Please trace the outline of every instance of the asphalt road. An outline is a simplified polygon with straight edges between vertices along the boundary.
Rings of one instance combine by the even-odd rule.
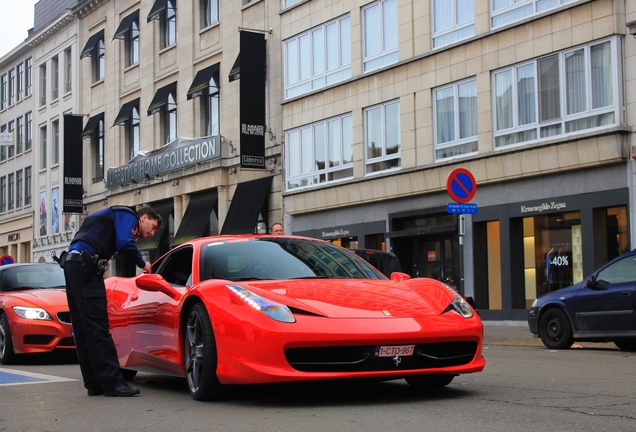
[[[597,344],[569,350],[547,350],[523,328],[504,328],[485,326],[486,342],[483,350],[488,363],[483,373],[458,376],[446,389],[426,394],[414,392],[403,380],[381,383],[357,383],[276,385],[242,387],[235,389],[226,401],[202,403],[192,400],[182,379],[140,373],[133,383],[143,391],[139,397],[123,398],[88,397],[81,385],[79,367],[66,359],[40,358],[23,365],[0,368],[0,417],[0,432],[183,431],[251,432],[378,431],[486,431],[490,432],[551,431],[631,431],[636,429],[636,373],[635,354],[621,352],[609,344]],[[15,383],[8,380],[8,376],[17,376]]]

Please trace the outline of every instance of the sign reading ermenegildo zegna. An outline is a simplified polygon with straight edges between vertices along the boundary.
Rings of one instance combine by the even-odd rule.
[[[567,204],[564,202],[546,202],[535,205],[521,205],[520,208],[521,213],[533,213],[537,212],[540,213],[544,211],[561,210],[566,208]]]
[[[198,138],[179,138],[154,151],[148,152],[140,152],[125,165],[108,169],[106,185],[109,188],[141,180],[145,178],[152,177],[199,163],[220,157],[220,136],[209,136]]]

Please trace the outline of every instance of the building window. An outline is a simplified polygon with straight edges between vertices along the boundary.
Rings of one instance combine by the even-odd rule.
[[[25,141],[24,148],[25,152],[31,149],[32,145],[32,114],[33,113],[29,112],[25,114]]]
[[[127,144],[129,159],[131,159],[140,152],[140,118],[139,109],[138,105],[132,108],[131,116],[128,122],[127,131]]]
[[[131,66],[139,63],[140,55],[140,39],[139,22],[139,18],[133,20],[127,39],[127,66]]]
[[[32,73],[32,60],[33,59],[29,58],[25,61],[25,97],[31,95],[32,91],[33,80]]]
[[[96,52],[94,58],[94,62],[93,66],[94,72],[94,82],[102,81],[105,76],[105,48],[104,41],[103,37],[97,41]]]
[[[8,188],[7,193],[8,195],[7,210],[13,210],[15,206],[15,178],[14,173],[10,173],[9,175],[8,173]]]
[[[201,0],[202,5],[201,9],[204,11],[203,22],[204,27],[207,27],[218,22],[219,20],[219,7],[218,0]]]
[[[369,108],[364,110],[365,134],[365,172],[368,174],[401,167],[400,126],[400,106],[399,101],[392,101]]]
[[[495,147],[501,147],[587,131],[610,127],[620,123],[622,115],[621,89],[619,75],[622,70],[618,39],[614,38],[564,51],[498,71],[493,74],[495,134]]]
[[[202,102],[205,103],[205,128],[204,135],[209,136],[216,136],[220,135],[220,108],[219,89],[216,83],[218,82],[218,74],[215,78],[211,78],[210,83],[209,92],[207,96],[202,98]]]
[[[450,44],[470,37],[475,35],[475,19],[474,0],[433,0],[433,47],[436,48]]]
[[[19,170],[15,172],[16,178],[16,189],[15,193],[16,199],[16,208],[21,208],[23,204],[23,170]]]
[[[176,94],[176,90],[174,90],[169,93],[167,100],[167,103],[162,113],[164,129],[164,143],[166,144],[176,139],[177,137],[177,113]]]
[[[14,156],[15,154],[15,145],[13,141],[12,143],[7,146],[3,146],[7,148],[7,157],[10,158]],[[7,132],[10,133],[15,139],[15,121],[10,121],[8,124]]]
[[[92,134],[91,140],[93,145],[94,163],[93,169],[94,173],[93,182],[94,183],[104,180],[104,159],[105,141],[104,136],[105,130],[103,117],[99,119],[99,120]]]
[[[25,64],[22,63],[18,64],[16,70],[17,70],[16,79],[16,100],[19,101],[23,99],[24,95],[24,65]]]
[[[16,95],[15,90],[16,92],[15,83],[16,79],[15,74],[15,69],[11,69],[8,73],[8,102],[9,106],[15,104],[16,100]]]
[[[52,121],[52,149],[51,160],[53,166],[59,164],[59,154],[60,150],[59,141],[59,120]]]
[[[0,145],[0,161],[4,161],[7,157],[7,150],[5,145]],[[7,127],[6,125],[2,125],[1,127],[0,125],[0,134],[3,134],[7,132]]]
[[[168,0],[166,3],[166,7],[162,21],[163,43],[163,48],[168,47],[174,45],[176,42],[176,1],[172,0]]]
[[[16,155],[21,154],[23,151],[24,133],[24,118],[21,116],[16,119],[16,141],[15,139],[16,147]]]
[[[8,106],[8,76],[7,74],[3,74],[0,78],[0,110],[5,110]]]
[[[398,47],[398,4],[397,0],[380,0],[362,8],[363,20],[363,38],[364,72],[368,72],[397,62],[399,58]]]
[[[59,63],[58,56],[52,57],[51,67],[52,65],[52,73],[51,92],[52,100],[57,100],[59,96]]]
[[[46,96],[47,91],[47,87],[46,64],[42,64],[39,68],[40,89],[39,90],[39,106],[42,107],[46,106],[47,94]]]
[[[0,213],[2,213],[6,212],[7,189],[6,183],[7,179],[6,176],[2,176],[1,178],[0,176]]]
[[[72,89],[72,53],[71,48],[67,48],[64,52],[64,93],[70,93]]]
[[[332,118],[288,131],[284,134],[287,151],[286,162],[286,170],[287,174],[286,185],[288,190],[321,184],[334,182],[353,177],[353,137],[352,115],[348,114]]]
[[[302,1],[303,0],[283,0],[284,8],[290,7]],[[244,4],[250,3],[249,2],[244,0]]]
[[[285,41],[285,97],[289,98],[342,81],[351,77],[351,30],[350,17],[347,15],[311,29]]]
[[[48,146],[47,141],[47,127],[43,125],[40,129],[40,170],[47,169],[47,150]]]
[[[24,205],[27,206],[32,204],[32,168],[33,167],[29,166],[24,168]]]
[[[493,28],[498,27],[521,20],[527,17],[532,16],[577,0],[491,0],[491,23]]]
[[[452,157],[474,153],[478,152],[477,127],[477,87],[475,79],[471,79],[439,88],[434,90],[434,111],[435,160],[440,160]]]

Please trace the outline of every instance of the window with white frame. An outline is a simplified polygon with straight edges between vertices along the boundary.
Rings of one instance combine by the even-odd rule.
[[[434,114],[435,160],[440,160],[478,152],[477,107],[477,90],[476,79],[472,78],[435,89],[433,92]]]
[[[210,84],[207,95],[201,98],[204,105],[205,103],[204,110],[205,115],[204,126],[204,136],[216,136],[220,135],[220,96],[218,84],[219,80],[218,73],[210,80]]]
[[[176,42],[176,0],[168,0],[166,3],[166,7],[163,13],[162,21],[163,43],[163,47],[168,47],[174,45]]]
[[[64,52],[64,93],[70,93],[72,89],[72,52],[71,48],[67,48]]]
[[[39,131],[40,135],[40,148],[39,146],[40,152],[40,170],[47,169],[47,162],[48,158],[47,153],[48,146],[47,139],[47,126],[42,126]]]
[[[351,77],[351,29],[350,16],[346,15],[313,28],[286,40],[284,44],[285,54],[285,97],[290,98],[345,80]]]
[[[367,72],[395,63],[399,60],[398,46],[399,42],[398,35],[398,4],[397,0],[379,0],[362,8],[363,24],[363,71]]]
[[[130,118],[127,123],[127,137],[126,137],[128,152],[129,159],[131,159],[140,152],[140,120],[139,107],[137,103],[132,109]]]
[[[286,188],[289,190],[321,184],[330,183],[353,177],[353,136],[352,116],[350,113],[290,130],[285,133],[286,153]]]
[[[51,70],[52,75],[51,80],[51,100],[57,100],[59,96],[59,61],[58,56],[54,56],[51,61],[52,71]]]
[[[52,137],[51,162],[53,166],[59,164],[59,154],[60,150],[59,133],[59,120],[55,120],[51,122],[52,130],[52,134],[51,139]]]
[[[97,42],[95,49],[95,53],[93,56],[93,62],[94,82],[102,81],[105,77],[105,48],[104,39],[102,36]]]
[[[203,27],[207,27],[218,22],[219,20],[219,0],[201,0],[201,9],[203,12]]]
[[[104,120],[102,116],[99,120],[91,136],[91,141],[93,148],[93,183],[101,182],[104,178],[105,142],[105,133]]]
[[[165,144],[169,143],[177,138],[177,111],[176,94],[176,90],[172,90],[169,94],[167,98],[167,102],[162,112],[162,117],[164,129],[163,128],[164,138],[164,142]]]
[[[527,17],[541,13],[550,9],[553,9],[562,5],[576,1],[577,0],[491,0],[491,26],[495,28],[521,20]]]
[[[25,115],[25,139],[24,150],[26,151],[31,150],[32,146],[32,112],[27,112]]]
[[[132,21],[129,31],[129,33],[126,38],[126,42],[127,58],[126,65],[130,66],[138,64],[140,59],[140,40],[139,19],[137,18]]]
[[[7,150],[7,157],[10,158],[14,156],[15,154],[15,146],[14,142],[6,146],[4,146]],[[8,123],[7,132],[9,132],[15,139],[15,120],[14,122],[13,120]]]
[[[24,117],[21,116],[16,119],[16,138],[15,142],[16,146],[16,154],[20,154],[23,152],[24,132]]]
[[[16,208],[21,208],[23,205],[23,170],[19,170],[15,172],[16,178],[16,188],[15,192],[16,202]]]
[[[364,110],[365,150],[365,173],[368,174],[399,168],[401,164],[400,123],[400,105],[399,100],[395,100],[368,108]]]
[[[283,0],[283,7],[285,8],[290,7],[304,0]]]
[[[623,120],[621,46],[619,38],[612,38],[573,48],[493,72],[495,147],[501,147],[614,126]]]
[[[29,166],[24,168],[24,205],[27,206],[32,204],[32,168],[33,167]]]
[[[25,64],[21,63],[17,65],[16,70],[16,100],[19,101],[23,99],[24,97],[24,65]]]
[[[7,202],[7,210],[13,210],[15,206],[15,178],[14,173],[10,173],[7,177],[8,187],[7,193],[8,197]]]
[[[16,92],[15,83],[15,69],[11,69],[8,73],[8,104],[11,105],[15,104],[16,100],[16,95],[15,90]]]
[[[46,64],[44,64],[39,67],[39,74],[40,86],[39,93],[40,91],[39,98],[39,106],[43,108],[46,104],[47,96],[47,73]]]
[[[29,58],[25,60],[25,77],[24,75],[25,83],[25,97],[31,95],[32,91],[33,82],[32,71],[32,58]]]
[[[0,176],[0,213],[6,212],[7,187],[6,183],[7,179],[6,176],[2,176],[1,178]]]
[[[433,0],[433,47],[436,48],[450,44],[467,38],[475,35],[475,15],[474,0]]]
[[[5,110],[8,106],[8,76],[7,74],[3,74],[0,78],[0,110]]]
[[[7,159],[7,149],[5,145],[0,145],[0,161],[3,161]],[[0,134],[3,134],[7,132],[7,126],[6,124],[0,126]]]

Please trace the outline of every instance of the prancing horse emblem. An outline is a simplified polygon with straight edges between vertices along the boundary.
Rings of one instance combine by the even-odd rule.
[[[400,356],[396,355],[393,359],[393,361],[395,365],[396,368],[399,367],[399,366],[401,362],[402,361]]]

